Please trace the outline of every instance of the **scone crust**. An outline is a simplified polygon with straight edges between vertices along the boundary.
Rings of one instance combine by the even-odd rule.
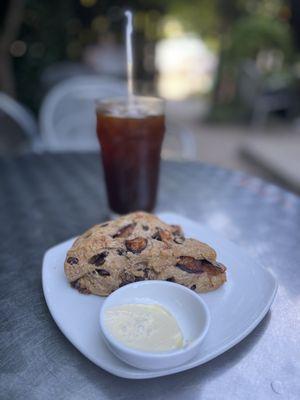
[[[226,268],[216,261],[216,252],[206,244],[194,239],[185,238],[180,226],[166,224],[154,215],[143,212],[135,212],[111,221],[96,225],[77,238],[67,254],[64,266],[65,274],[71,285],[83,293],[91,293],[102,296],[106,296],[125,284],[141,280],[156,279],[173,281],[188,287],[198,292],[205,292],[216,289],[226,281]]]

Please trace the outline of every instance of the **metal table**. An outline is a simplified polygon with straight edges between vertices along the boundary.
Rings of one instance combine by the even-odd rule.
[[[118,399],[122,400],[197,399],[213,400],[224,399],[300,399],[300,198],[254,177],[198,163],[163,162],[157,211],[174,211],[204,223],[245,248],[248,253],[273,271],[279,282],[279,290],[271,311],[251,334],[239,344],[224,354],[202,366],[176,375],[151,380],[135,381],[117,378],[95,366],[73,347],[55,325],[44,301],[41,284],[41,262],[46,249],[72,236],[79,234],[91,225],[106,218],[107,208],[101,168],[97,156],[89,154],[70,154],[66,155],[31,155],[12,160],[0,160],[0,323],[0,399],[44,399]]]

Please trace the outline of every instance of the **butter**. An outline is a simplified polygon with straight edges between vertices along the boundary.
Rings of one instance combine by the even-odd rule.
[[[165,308],[157,304],[125,304],[107,309],[104,315],[104,323],[112,336],[126,346],[135,349],[150,352],[160,352],[178,349],[183,347],[183,336],[176,320]]]

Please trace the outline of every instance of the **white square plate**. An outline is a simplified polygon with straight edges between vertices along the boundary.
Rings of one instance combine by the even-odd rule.
[[[158,215],[161,219],[168,223],[181,225],[187,237],[193,237],[209,244],[217,251],[219,261],[227,266],[227,272],[228,282],[215,291],[201,295],[211,312],[211,325],[198,355],[187,363],[171,369],[152,371],[141,370],[130,366],[121,361],[112,354],[106,346],[102,337],[98,323],[100,308],[105,298],[93,295],[84,295],[71,288],[64,274],[64,261],[67,251],[71,246],[74,239],[69,240],[49,249],[44,256],[42,274],[43,289],[46,301],[51,314],[60,329],[76,348],[95,364],[117,376],[134,379],[152,378],[172,374],[195,367],[210,360],[224,352],[239,342],[253,330],[263,318],[269,309],[274,299],[277,289],[277,282],[271,273],[249,257],[244,251],[231,242],[223,238],[208,228],[179,215],[168,213]]]

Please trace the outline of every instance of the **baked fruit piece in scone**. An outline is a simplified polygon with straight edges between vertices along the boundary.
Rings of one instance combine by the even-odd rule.
[[[143,212],[136,212],[121,217],[116,220],[103,223],[93,227],[77,238],[67,254],[64,266],[65,273],[72,286],[83,293],[91,293],[102,296],[108,295],[118,288],[126,284],[142,280],[151,280],[155,279],[172,281],[188,287],[197,292],[205,292],[216,289],[226,281],[226,268],[216,261],[216,252],[206,244],[194,239],[186,239],[180,226],[166,224],[154,215]]]

